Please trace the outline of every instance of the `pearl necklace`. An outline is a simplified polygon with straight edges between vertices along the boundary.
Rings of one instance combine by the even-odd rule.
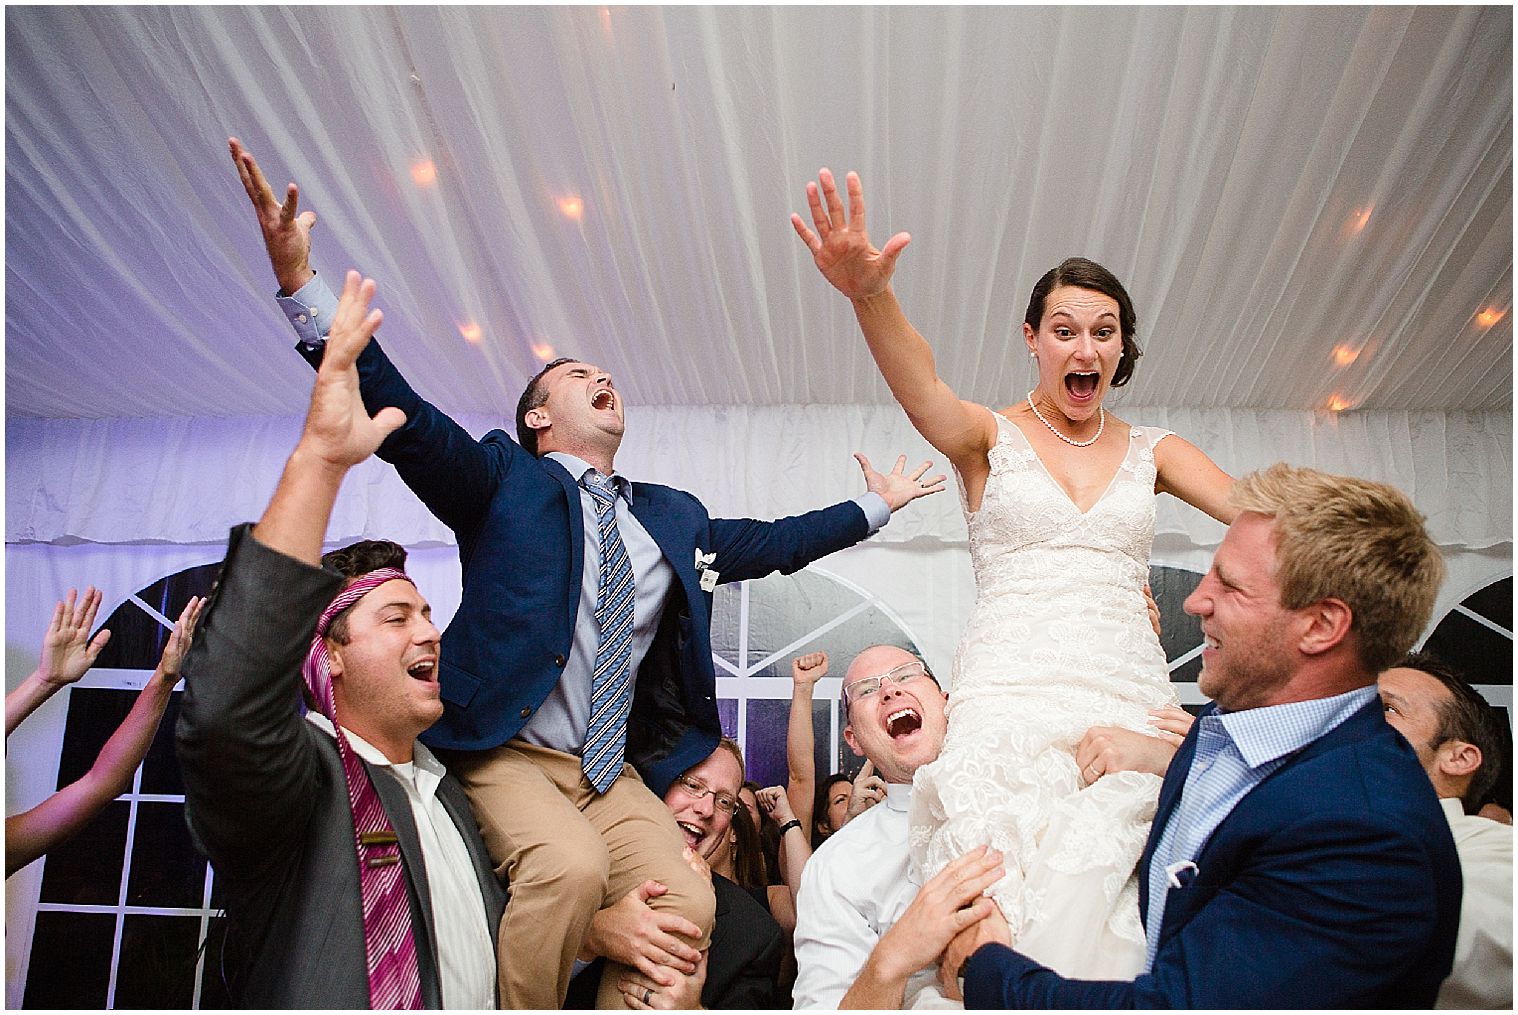
[[[1061,440],[1075,447],[1089,447],[1098,441],[1102,435],[1105,423],[1105,415],[1104,408],[1099,405],[1099,423],[1096,434],[1087,441],[1076,441],[1059,430],[1042,415],[1033,400],[1034,391],[1030,391],[1027,397],[1028,404],[1035,416],[1052,432]]]

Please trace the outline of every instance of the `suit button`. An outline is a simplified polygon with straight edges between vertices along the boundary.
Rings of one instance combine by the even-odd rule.
[[[520,711],[520,717],[524,719],[528,718],[532,712],[531,708],[524,707]]]
[[[556,667],[563,668],[566,664],[566,658],[562,655],[556,655],[554,659],[554,663]]]

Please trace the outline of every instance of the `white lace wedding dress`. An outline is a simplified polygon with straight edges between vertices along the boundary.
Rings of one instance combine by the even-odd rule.
[[[1160,779],[1152,775],[1115,772],[1086,787],[1074,760],[1074,748],[1092,725],[1120,726],[1153,734],[1146,710],[1177,702],[1142,594],[1154,531],[1154,446],[1167,431],[1132,427],[1126,457],[1101,499],[1083,514],[1049,474],[1018,427],[996,413],[998,432],[982,503],[967,519],[978,599],[956,654],[947,735],[940,759],[916,772],[911,810],[912,873],[922,883],[965,850],[986,842],[1003,853],[1007,875],[991,892],[1011,926],[1015,948],[1069,977],[1129,979],[1140,971],[1145,947],[1137,910],[1136,868],[1155,808]]]

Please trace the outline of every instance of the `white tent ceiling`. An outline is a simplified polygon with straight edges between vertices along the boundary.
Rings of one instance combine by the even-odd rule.
[[[388,349],[419,388],[453,412],[505,413],[548,345],[611,369],[633,401],[654,406],[888,402],[844,301],[817,274],[786,220],[818,166],[861,171],[878,243],[900,228],[915,235],[897,276],[905,308],[937,349],[941,373],[965,398],[1005,405],[1031,378],[1016,327],[1035,277],[1068,253],[1095,257],[1125,278],[1138,306],[1145,357],[1125,400],[1138,405],[1304,409],[1509,410],[1512,404],[1512,12],[1506,8],[363,8],[9,8],[6,12],[6,413],[13,418],[289,414],[301,410],[309,381],[270,298],[274,285],[224,141],[235,133],[259,156],[277,188],[293,178],[320,217],[315,262],[329,274],[353,264],[380,280]]]

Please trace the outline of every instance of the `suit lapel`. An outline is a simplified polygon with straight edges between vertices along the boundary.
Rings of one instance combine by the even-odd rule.
[[[1276,778],[1296,765],[1370,736],[1385,723],[1380,714],[1383,707],[1379,698],[1375,698],[1324,735],[1303,746],[1246,793],[1202,845],[1197,860],[1199,867],[1206,862],[1214,845],[1230,819],[1242,811],[1247,815],[1252,805],[1268,805],[1269,793],[1262,793]]]
[[[1374,699],[1326,734],[1310,742],[1295,752],[1243,796],[1206,839],[1198,852],[1196,863],[1199,870],[1210,872],[1209,882],[1215,884],[1221,879],[1218,868],[1228,869],[1241,859],[1228,854],[1234,850],[1238,830],[1272,824],[1272,796],[1269,789],[1278,776],[1299,764],[1373,735],[1383,723],[1380,699]],[[1161,927],[1161,945],[1179,931],[1212,897],[1190,890],[1172,891],[1166,895],[1166,909]],[[1185,769],[1176,772],[1179,777],[1170,810],[1175,806],[1196,748],[1194,727],[1173,760],[1172,769],[1184,759]],[[1158,809],[1150,844],[1157,840],[1161,813]],[[1216,711],[1214,705],[1203,715]],[[1166,803],[1162,791],[1161,808]],[[1166,789],[1171,783],[1167,774]]]
[[[476,876],[486,908],[487,921],[494,945],[497,941],[502,906],[497,903],[501,896],[500,885],[478,833],[478,827],[471,808],[461,788],[450,775],[439,784],[438,797],[459,831],[474,864]]]
[[[1146,921],[1149,902],[1149,876],[1154,851],[1179,801],[1195,752],[1197,740],[1196,725],[1194,722],[1166,770],[1149,835],[1139,864],[1140,916]],[[1206,715],[1214,707],[1209,705],[1209,710],[1202,712]]]
[[[585,537],[582,506],[578,478],[571,475],[565,467],[552,458],[545,457],[538,460],[544,467],[564,488],[571,535],[569,543],[570,567],[570,578],[567,589],[567,616],[573,618],[578,615],[584,554]]]
[[[664,503],[649,496],[647,485],[634,482],[632,486],[631,508],[634,515],[657,545],[679,579],[686,601],[698,601],[699,580],[694,569],[694,555],[695,547],[690,538],[689,524],[682,524],[683,520],[672,516]]]

